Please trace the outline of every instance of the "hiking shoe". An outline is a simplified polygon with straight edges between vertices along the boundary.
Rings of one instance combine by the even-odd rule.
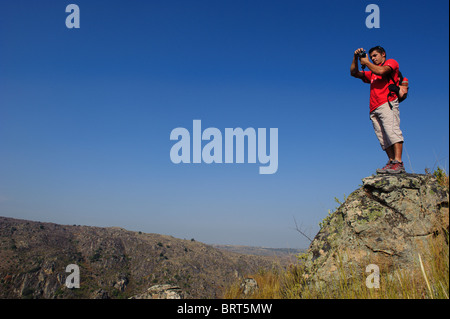
[[[384,174],[388,173],[388,169],[390,169],[392,165],[393,162],[391,161],[389,161],[386,165],[385,167],[378,169],[375,171],[379,174]]]
[[[395,161],[393,161],[390,168],[386,169],[387,173],[393,174],[404,173],[406,172],[404,166],[403,162]]]

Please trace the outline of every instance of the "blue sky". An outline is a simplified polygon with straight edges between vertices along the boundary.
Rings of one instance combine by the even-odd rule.
[[[403,73],[410,81],[410,96],[401,105],[401,127],[405,136],[404,161],[408,172],[423,173],[425,168],[448,167],[449,141],[449,1],[279,1],[227,0],[101,1],[1,0],[0,5],[0,215],[49,222],[98,226],[118,226],[131,230],[164,234],[211,243],[300,248],[309,244],[295,229],[294,218],[313,237],[318,230],[318,224],[336,204],[333,197],[341,199],[361,185],[361,180],[386,163],[386,156],[379,146],[369,119],[369,86],[348,75],[354,49],[383,45],[389,57],[397,60]],[[184,127],[191,131],[193,119],[201,119],[203,128],[278,128],[278,171],[272,175],[259,175],[259,164],[172,164],[169,153],[174,142],[168,139],[173,128]],[[367,4],[379,4],[381,21],[380,29],[368,29],[365,24]],[[67,29],[65,8],[72,2],[80,7],[80,29]]]

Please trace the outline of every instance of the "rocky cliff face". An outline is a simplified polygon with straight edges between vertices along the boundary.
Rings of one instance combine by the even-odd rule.
[[[305,262],[310,278],[317,283],[323,284],[338,277],[343,267],[349,271],[364,267],[372,263],[385,267],[384,271],[401,268],[408,269],[416,262],[418,251],[427,247],[427,239],[449,229],[448,202],[448,191],[439,185],[433,175],[405,174],[398,175],[380,175],[364,178],[362,187],[353,192],[341,206],[324,221],[324,225],[314,239],[309,248]]]
[[[271,268],[275,259],[261,256],[248,256],[219,250],[200,242],[179,239],[169,236],[128,231],[120,228],[106,228],[83,226],[70,226],[0,217],[0,298],[129,298],[135,296],[172,296],[173,289],[168,293],[148,291],[149,287],[168,284],[181,289],[176,293],[184,298],[219,298],[225,287],[241,276],[256,272],[261,268]],[[67,288],[66,281],[71,272],[66,272],[66,267],[71,264],[78,265],[80,273],[80,288]]]

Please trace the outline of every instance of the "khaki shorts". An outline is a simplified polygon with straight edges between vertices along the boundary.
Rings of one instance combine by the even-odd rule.
[[[385,103],[370,113],[370,118],[373,124],[374,130],[377,137],[383,150],[385,150],[391,146],[396,143],[403,142],[404,140],[400,126],[399,102],[396,100],[392,102],[391,101],[392,109],[390,108],[389,103]]]

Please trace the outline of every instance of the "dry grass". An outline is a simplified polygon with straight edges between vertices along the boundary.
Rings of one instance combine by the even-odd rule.
[[[430,240],[429,248],[418,253],[416,267],[407,270],[393,269],[385,273],[380,266],[380,288],[367,288],[366,281],[369,273],[353,271],[344,271],[344,267],[340,267],[339,279],[325,287],[318,287],[310,284],[305,277],[303,268],[300,264],[291,266],[285,270],[276,269],[259,273],[252,277],[258,284],[259,288],[252,294],[243,296],[239,281],[234,284],[225,292],[224,299],[294,299],[298,298],[305,299],[449,299],[449,258],[448,233],[446,232]]]
[[[449,177],[447,171],[439,167],[433,172],[433,175],[437,178],[438,182],[441,186],[446,187],[447,191],[449,188]]]
[[[282,299],[283,295],[281,294],[282,290],[282,283],[281,276],[285,275],[276,270],[274,269],[270,271],[261,271],[255,275],[248,277],[256,280],[259,288],[253,293],[246,296],[243,295],[243,289],[241,286],[241,282],[235,282],[226,292],[224,298],[227,299],[251,298],[252,299]]]

